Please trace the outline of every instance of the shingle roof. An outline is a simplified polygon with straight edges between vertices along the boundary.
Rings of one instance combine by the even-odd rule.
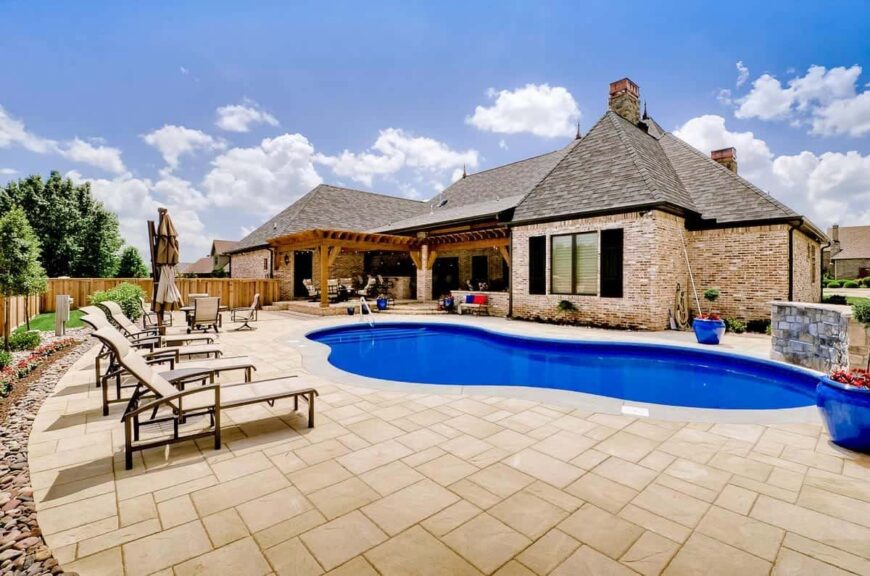
[[[667,203],[720,223],[797,217],[797,214],[753,185],[671,134],[661,132],[661,128],[650,119],[647,132],[609,110],[538,186],[519,204],[514,214],[514,222],[577,215],[584,213]]]
[[[214,270],[214,265],[211,257],[203,257],[192,263],[187,265],[182,269],[180,264],[178,272],[182,274],[211,274]]]
[[[411,229],[425,228],[433,225],[480,218],[495,215],[515,207],[524,196],[523,194],[517,195],[449,208],[445,206],[439,209],[393,223],[387,226],[372,230],[372,232],[393,232]]]
[[[221,255],[226,253],[236,248],[239,243],[238,241],[218,240],[213,240],[213,250],[216,255]]]
[[[269,238],[294,232],[316,228],[335,228],[351,230],[368,230],[421,213],[428,207],[425,202],[322,184],[318,186],[241,240],[232,252],[239,252],[266,245]]]
[[[841,251],[831,257],[833,260],[856,259],[870,259],[870,226],[854,226],[850,227],[839,227],[838,231],[838,235]],[[833,230],[829,228],[827,236],[832,237]]]

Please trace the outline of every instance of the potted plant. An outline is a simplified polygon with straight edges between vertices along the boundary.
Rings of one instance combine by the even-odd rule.
[[[704,293],[704,297],[710,304],[711,308],[711,312],[707,313],[700,312],[698,316],[694,319],[692,324],[698,343],[704,344],[715,345],[719,344],[721,339],[725,332],[726,328],[725,323],[718,314],[712,311],[712,304],[719,298],[720,294],[719,290],[715,288],[709,288]]]
[[[852,371],[840,370],[834,371],[828,376],[823,376],[817,386],[817,403],[832,440],[835,444],[854,451],[870,453],[870,372],[864,369],[853,369]]]

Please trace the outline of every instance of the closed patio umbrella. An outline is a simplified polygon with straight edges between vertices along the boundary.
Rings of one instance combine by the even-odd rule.
[[[179,249],[177,233],[166,208],[159,208],[159,221],[157,229],[152,241],[153,257],[153,272],[157,283],[152,303],[161,305],[158,315],[158,325],[162,327],[163,319],[163,312],[173,304],[181,302],[181,295],[175,283],[176,267],[179,261]],[[153,231],[153,222],[149,227]]]

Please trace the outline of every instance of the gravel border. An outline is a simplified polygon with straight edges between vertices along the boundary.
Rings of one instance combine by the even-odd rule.
[[[9,399],[11,403],[6,420],[0,423],[0,535],[0,574],[29,576],[59,574],[64,572],[43,539],[37,522],[36,511],[28,468],[28,441],[33,421],[44,400],[52,393],[57,383],[66,371],[94,344],[86,340],[81,343],[60,352],[30,377],[15,385],[26,387],[26,391],[17,396],[10,395]],[[84,336],[77,331],[66,336],[71,337]]]

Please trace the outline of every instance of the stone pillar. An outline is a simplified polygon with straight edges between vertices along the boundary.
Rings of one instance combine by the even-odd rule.
[[[417,268],[416,285],[416,300],[423,301],[431,300],[432,296],[432,271],[429,262],[429,246],[424,244],[421,248],[421,266]]]

